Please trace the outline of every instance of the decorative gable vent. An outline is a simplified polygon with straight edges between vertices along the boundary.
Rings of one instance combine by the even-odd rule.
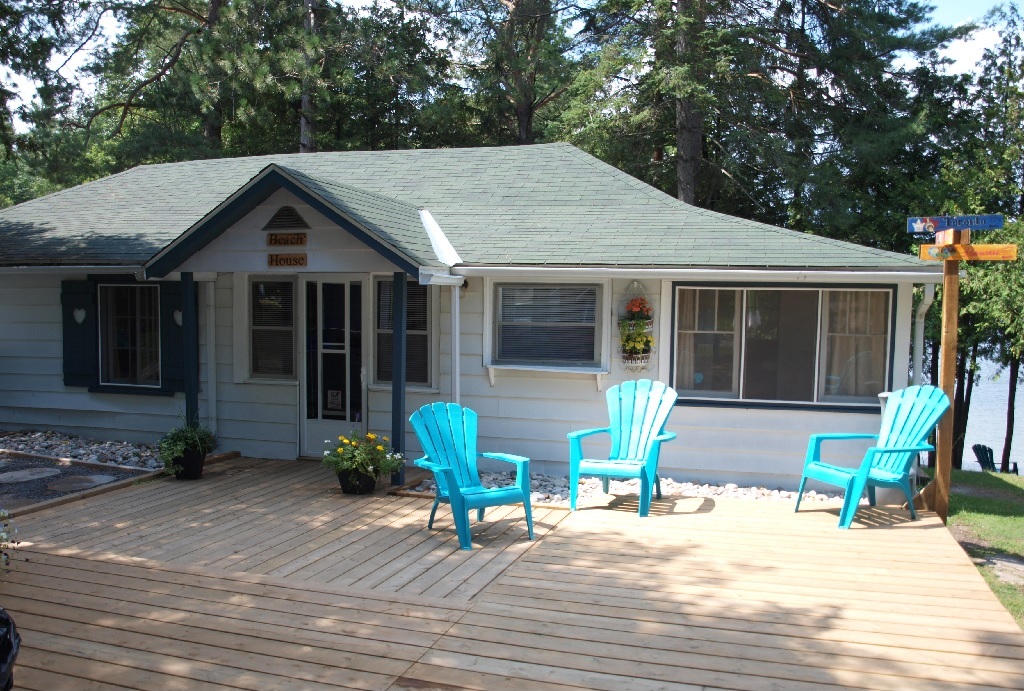
[[[266,231],[310,229],[310,225],[306,222],[296,209],[290,206],[282,206],[262,229]]]

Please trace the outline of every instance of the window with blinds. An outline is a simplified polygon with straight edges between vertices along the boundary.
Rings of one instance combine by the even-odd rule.
[[[295,284],[289,281],[271,281],[254,279],[251,284],[250,316],[251,374],[254,378],[281,379],[294,379],[296,375],[295,358]]]
[[[560,366],[599,366],[601,356],[598,340],[600,332],[599,318],[600,285],[557,284],[547,285],[523,284],[496,284],[495,289],[494,360],[496,364],[526,364]]]
[[[430,320],[428,286],[411,283],[406,284],[406,383],[426,386],[430,385]],[[375,380],[380,383],[389,383],[392,379],[393,365],[392,361],[394,313],[393,304],[393,280],[376,280],[375,341]]]

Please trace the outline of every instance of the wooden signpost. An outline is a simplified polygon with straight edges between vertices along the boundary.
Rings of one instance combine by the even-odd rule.
[[[919,259],[943,261],[942,326],[941,333],[939,386],[953,403],[954,399],[959,305],[959,266],[961,261],[1014,261],[1017,257],[1017,245],[971,245],[970,232],[1003,228],[1003,215],[964,216],[913,217],[908,219],[908,232],[919,235],[935,233],[935,243],[920,245]],[[953,439],[954,408],[951,404],[950,412],[941,419],[937,432],[936,449],[937,464],[934,481],[920,495],[945,523],[948,517]]]

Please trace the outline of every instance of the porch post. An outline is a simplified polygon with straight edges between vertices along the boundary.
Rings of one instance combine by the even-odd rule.
[[[185,420],[188,425],[199,424],[198,406],[199,377],[198,356],[198,328],[196,290],[193,274],[189,272],[181,272],[182,326],[184,380],[185,396]]]
[[[392,370],[392,446],[395,452],[405,453],[405,425],[406,419],[405,408],[406,370],[406,331],[407,319],[406,315],[407,289],[405,272],[399,271],[393,274]],[[398,472],[392,474],[392,485],[401,485],[405,483],[405,471],[404,467]]]

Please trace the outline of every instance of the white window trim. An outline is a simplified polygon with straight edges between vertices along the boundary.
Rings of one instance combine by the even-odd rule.
[[[298,387],[301,374],[298,367],[298,343],[294,350],[296,374],[292,379],[252,377],[250,370],[251,365],[250,318],[250,291],[252,279],[260,280],[264,278],[282,282],[290,280],[295,284],[294,309],[298,307],[298,283],[294,274],[271,274],[235,272],[232,276],[233,313],[232,318],[233,381],[237,384],[257,384],[264,385]],[[294,319],[293,330],[298,339],[299,318],[297,314]]]
[[[595,376],[599,391],[602,387],[602,378],[610,373],[611,347],[611,325],[614,320],[612,305],[612,279],[561,278],[551,278],[544,276],[537,276],[529,280],[518,277],[513,278],[484,277],[484,325],[482,337],[483,365],[487,370],[490,385],[495,387],[495,374],[497,370],[509,370],[582,374]],[[601,291],[599,310],[599,322],[596,344],[600,352],[600,364],[591,366],[553,366],[494,362],[493,353],[496,309],[495,304],[495,283],[532,285],[537,284],[598,285]]]
[[[163,344],[161,298],[159,286],[134,283],[101,283],[96,284],[96,298],[97,351],[98,359],[96,363],[97,371],[97,379],[99,387],[120,387],[141,389],[160,390],[163,386]],[[157,334],[158,372],[159,382],[155,384],[128,384],[103,381],[103,366],[104,350],[102,302],[100,294],[103,287],[142,288],[156,289],[157,293]]]
[[[406,390],[410,392],[431,393],[439,393],[440,352],[440,300],[438,286],[428,284],[428,338],[430,350],[428,361],[429,383],[425,385],[421,384],[406,384]],[[370,274],[370,285],[368,303],[364,299],[364,319],[369,337],[370,358],[367,362],[370,369],[367,378],[367,390],[376,392],[383,391],[389,392],[393,389],[391,382],[383,382],[376,380],[377,351],[376,346],[377,337],[376,318],[377,297],[376,290],[378,280],[393,280],[393,273],[376,272]]]
[[[815,354],[815,399],[818,395],[821,360],[824,293],[831,291],[860,292],[889,292],[889,301],[887,319],[888,338],[886,343],[887,353],[884,381],[889,382],[894,376],[895,369],[894,354],[900,345],[897,326],[894,322],[901,286],[854,286],[830,284],[812,284],[805,286],[746,285],[731,283],[708,285],[675,285],[667,280],[663,286],[663,303],[671,306],[670,318],[665,320],[662,326],[662,338],[670,338],[671,364],[667,362],[660,368],[659,373],[663,381],[675,382],[678,364],[675,349],[679,330],[676,322],[678,306],[677,299],[679,290],[704,288],[718,290],[741,290],[740,302],[744,305],[741,314],[746,310],[746,290],[812,290],[819,293],[818,315]],[[869,409],[877,407],[875,402],[795,401],[764,399],[730,398],[686,396],[680,395],[679,400],[714,403],[728,402],[732,404],[750,403],[783,406],[789,405],[831,407],[837,406]],[[745,330],[745,319],[741,319],[737,337],[741,351]],[[743,353],[740,353],[739,392],[743,391]]]

